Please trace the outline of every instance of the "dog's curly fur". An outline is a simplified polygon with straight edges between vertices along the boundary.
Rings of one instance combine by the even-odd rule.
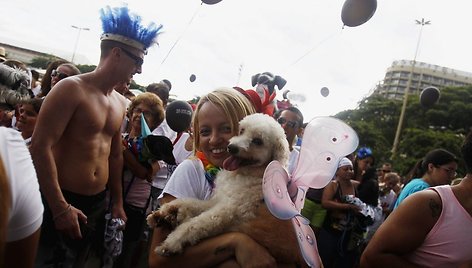
[[[230,139],[228,149],[232,156],[224,162],[224,167],[228,169],[220,171],[217,176],[215,192],[210,200],[183,199],[177,199],[162,206],[159,210],[148,216],[148,223],[151,227],[161,224],[169,224],[175,228],[163,243],[154,250],[159,254],[166,255],[180,253],[186,245],[192,245],[205,238],[213,236],[230,231],[239,231],[247,234],[260,244],[266,247],[269,251],[279,262],[305,264],[299,252],[296,237],[290,221],[281,221],[270,214],[263,201],[262,180],[265,169],[271,161],[278,160],[283,166],[287,164],[289,152],[288,144],[283,129],[272,117],[262,114],[256,114],[245,117],[240,123],[240,134]]]

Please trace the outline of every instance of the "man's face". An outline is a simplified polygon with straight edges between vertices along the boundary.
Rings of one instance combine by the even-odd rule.
[[[296,136],[300,131],[301,130],[300,126],[298,122],[299,120],[297,114],[291,111],[287,110],[283,111],[282,112],[277,120],[284,130],[286,136],[289,143],[291,149]]]
[[[130,73],[127,79],[127,80],[122,81],[124,82],[131,81],[134,74],[138,73],[139,74],[141,73],[142,69],[142,65],[144,61],[144,52],[134,48],[125,48],[121,47],[117,49],[119,49],[122,60],[122,64],[123,64],[129,68]]]

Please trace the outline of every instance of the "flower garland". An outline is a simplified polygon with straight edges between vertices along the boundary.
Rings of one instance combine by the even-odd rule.
[[[220,168],[217,167],[212,164],[207,160],[205,155],[201,151],[197,151],[196,153],[196,157],[201,161],[202,161],[204,167],[205,173],[205,177],[206,179],[209,183],[212,189],[215,187],[215,183],[214,181],[218,172],[220,171]]]

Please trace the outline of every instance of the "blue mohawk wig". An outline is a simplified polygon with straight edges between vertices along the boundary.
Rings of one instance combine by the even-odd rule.
[[[162,28],[162,26],[151,22],[146,28],[141,24],[142,20],[141,16],[131,13],[128,6],[111,8],[109,5],[99,11],[102,22],[103,33],[100,40],[109,40],[116,41],[141,50],[146,53],[148,48],[154,43]]]

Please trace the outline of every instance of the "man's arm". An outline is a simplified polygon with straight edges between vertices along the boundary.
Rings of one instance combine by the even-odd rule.
[[[33,135],[30,149],[37,174],[42,194],[44,195],[51,210],[56,227],[60,231],[67,234],[73,238],[81,238],[80,230],[78,220],[86,221],[86,216],[79,210],[69,205],[62,194],[58,180],[58,176],[57,169],[52,149],[54,145],[58,142],[63,134],[77,107],[80,93],[76,88],[75,82],[71,81],[60,81],[63,83],[58,83],[54,89],[50,92],[42,105],[37,121]]]
[[[120,131],[118,130],[112,139],[109,160],[109,179],[108,183],[111,195],[112,209],[112,218],[120,218],[126,221],[127,219],[126,215],[123,209],[122,175],[123,169],[123,152],[122,139]]]
[[[412,252],[422,244],[426,236],[432,228],[438,219],[441,212],[441,201],[437,193],[432,190],[425,190],[416,193],[405,199],[399,207],[395,210],[389,216],[376,232],[372,239],[365,250],[361,258],[361,267],[384,267],[387,262],[390,267],[417,267],[405,259],[404,256]]]

